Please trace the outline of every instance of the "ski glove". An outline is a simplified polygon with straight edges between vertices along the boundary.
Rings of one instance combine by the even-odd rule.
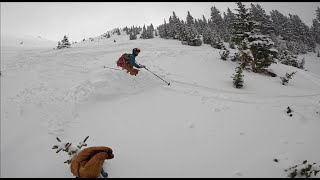
[[[98,178],[101,172],[102,167],[105,160],[108,159],[113,159],[114,157],[112,149],[108,147],[102,146],[97,146],[95,147],[91,147],[84,149],[77,154],[71,162],[71,164],[70,168],[73,175],[79,178]]]

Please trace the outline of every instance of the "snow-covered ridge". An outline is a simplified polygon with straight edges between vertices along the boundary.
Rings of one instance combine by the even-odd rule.
[[[26,48],[54,48],[57,46],[57,42],[45,39],[40,36],[34,37],[35,36],[25,35],[21,35],[17,36],[11,35],[1,35],[1,47],[7,47]]]

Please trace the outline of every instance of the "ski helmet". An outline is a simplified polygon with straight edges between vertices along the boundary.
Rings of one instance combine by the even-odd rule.
[[[132,51],[133,54],[136,54],[137,51],[139,53],[141,50],[138,48],[134,48]]]

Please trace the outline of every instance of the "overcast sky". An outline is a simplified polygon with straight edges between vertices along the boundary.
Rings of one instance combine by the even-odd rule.
[[[176,14],[180,19],[185,19],[188,10],[194,18],[202,18],[203,14],[207,19],[210,18],[210,8],[215,5],[222,13],[226,11],[228,7],[232,10],[237,8],[236,3],[232,2],[91,2],[5,2],[1,2],[1,34],[6,36],[10,34],[20,35],[24,34],[28,35],[39,36],[50,40],[59,41],[66,35],[69,37],[69,41],[79,41],[85,38],[99,36],[107,31],[117,27],[123,28],[125,26],[139,25],[142,26],[145,22],[147,26],[151,23],[156,27],[163,23],[164,19],[168,20],[174,10]],[[264,8],[268,14],[272,10],[277,10],[287,16],[289,13],[296,14],[310,27],[315,16],[315,9],[320,6],[320,2],[257,2]],[[250,3],[257,4],[254,2],[243,2],[248,9]]]

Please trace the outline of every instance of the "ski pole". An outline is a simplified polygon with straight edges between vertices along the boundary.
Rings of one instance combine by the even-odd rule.
[[[150,70],[145,67],[144,68],[156,76],[162,80],[168,84],[166,85],[170,85],[171,84],[167,82],[160,77],[154,73],[150,71]]]
[[[120,69],[112,68],[104,66],[104,68],[107,68],[117,70],[122,71]]]

